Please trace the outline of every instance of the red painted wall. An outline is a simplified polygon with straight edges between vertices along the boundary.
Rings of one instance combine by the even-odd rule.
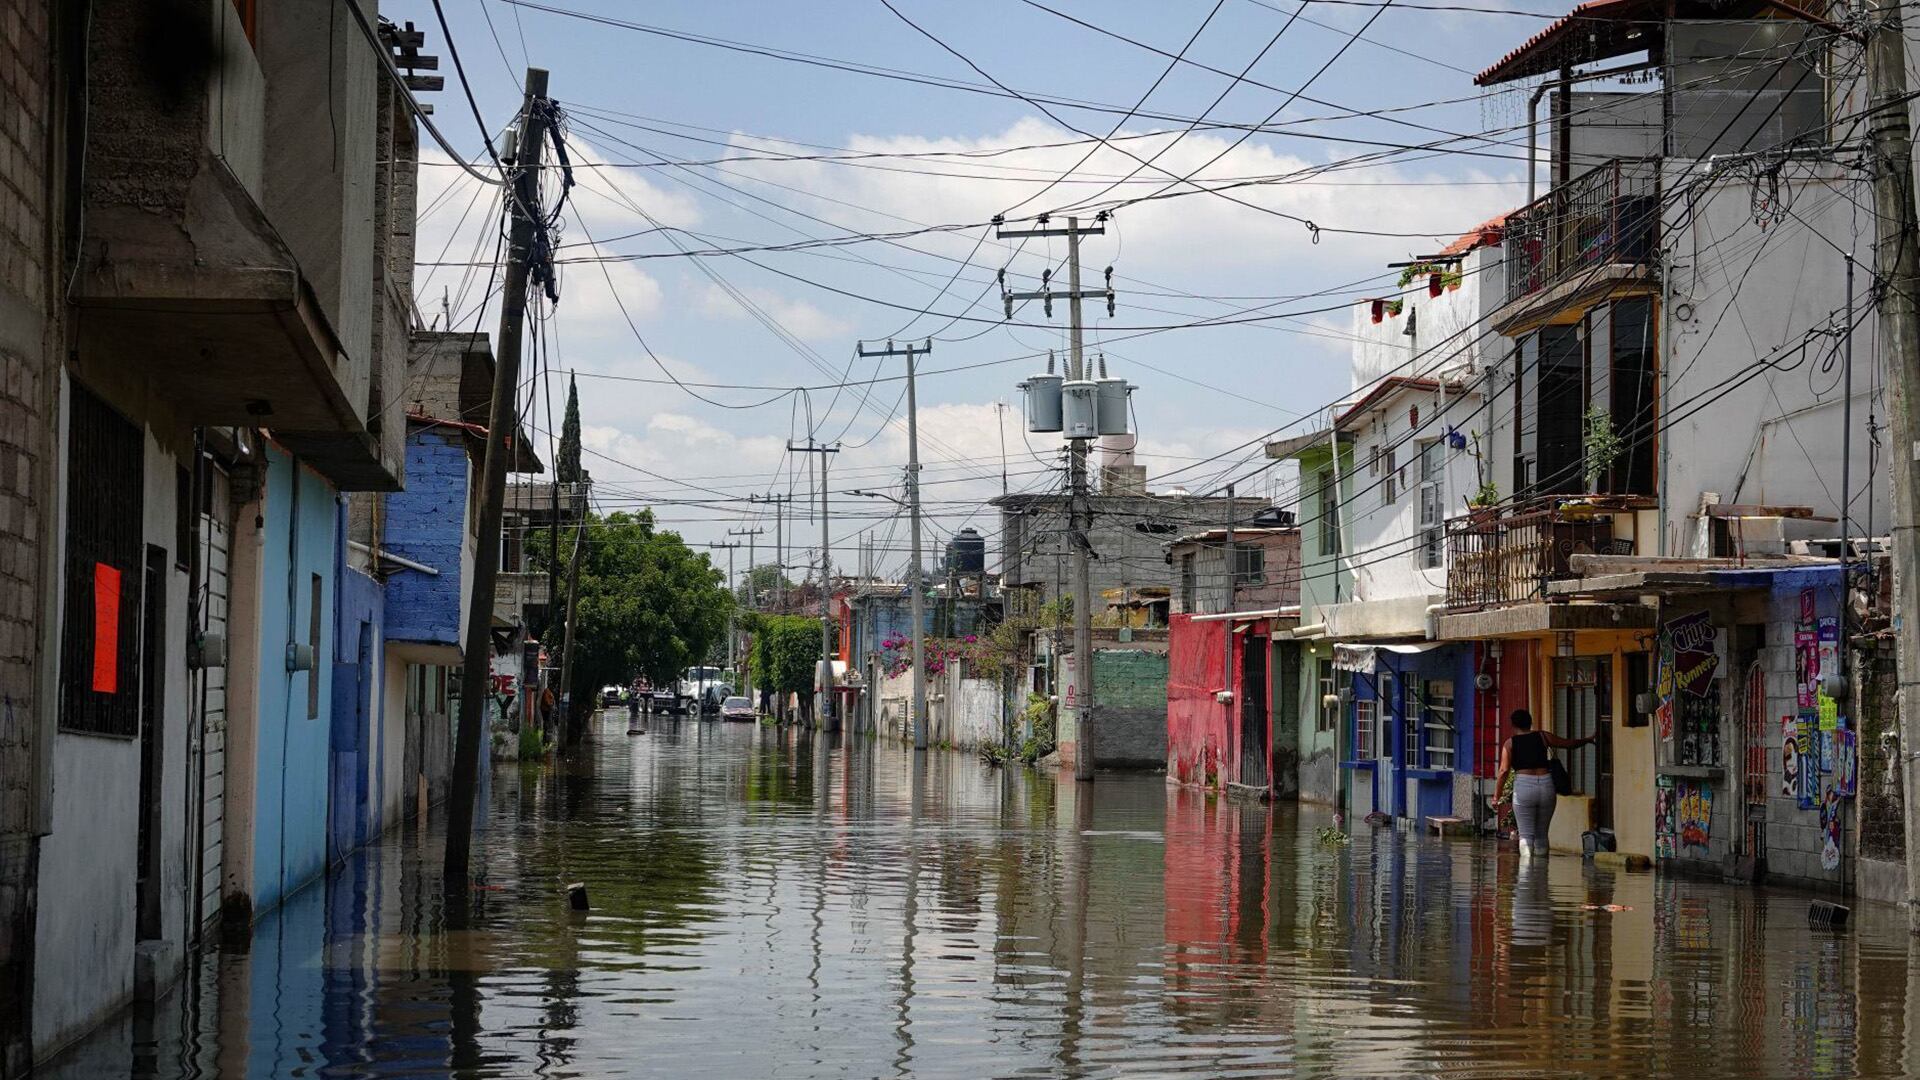
[[[1214,785],[1224,783],[1234,765],[1234,740],[1230,738],[1226,710],[1213,695],[1224,687],[1224,638],[1229,624],[1224,621],[1195,622],[1190,614],[1170,616],[1168,694],[1168,771],[1179,783]]]

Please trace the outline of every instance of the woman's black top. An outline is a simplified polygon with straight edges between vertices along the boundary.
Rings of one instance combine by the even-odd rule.
[[[1510,767],[1515,770],[1536,769],[1545,769],[1549,767],[1549,748],[1543,735],[1538,732],[1526,732],[1514,735],[1511,740]]]

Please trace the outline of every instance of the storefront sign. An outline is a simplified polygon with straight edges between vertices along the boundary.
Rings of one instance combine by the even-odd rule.
[[[1799,793],[1800,750],[1798,744],[1798,722],[1794,716],[1782,716],[1781,721],[1781,733],[1782,797],[1798,799]]]
[[[1713,793],[1711,788],[1698,782],[1676,785],[1677,821],[1678,839],[1681,847],[1688,849],[1704,849],[1708,847],[1710,838]]]
[[[1854,798],[1857,792],[1858,774],[1858,751],[1857,734],[1851,730],[1844,728],[1835,732],[1835,764],[1833,770],[1833,787],[1841,798]]]
[[[1711,621],[1710,613],[1703,611],[1680,617],[1666,623],[1665,631],[1671,651],[1673,670],[1672,682],[1675,688],[1699,697],[1707,694],[1717,669],[1716,630]]]

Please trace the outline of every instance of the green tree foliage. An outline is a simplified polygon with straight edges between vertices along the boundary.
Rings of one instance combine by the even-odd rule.
[[[600,686],[642,676],[656,684],[674,681],[682,670],[709,655],[716,642],[723,641],[732,602],[721,572],[706,555],[693,553],[676,532],[656,530],[651,512],[587,515],[578,586],[572,684],[573,700],[584,700]],[[571,535],[562,540],[562,552],[573,550]],[[544,561],[545,552],[534,551],[536,562]]]
[[[810,711],[821,640],[819,620],[807,617],[764,614],[751,614],[742,623],[753,636],[753,646],[749,656],[748,684],[755,689],[782,695],[799,694],[802,711]]]
[[[761,601],[760,607],[774,604],[782,589],[790,591],[796,586],[781,571],[779,567],[771,564],[761,564],[753,567],[740,587],[739,598],[743,606],[753,607],[752,598],[757,595]]]
[[[581,424],[577,388],[570,374],[569,387],[562,428],[554,465],[555,478],[558,482],[572,484],[586,479],[586,474],[582,467],[581,448]]]

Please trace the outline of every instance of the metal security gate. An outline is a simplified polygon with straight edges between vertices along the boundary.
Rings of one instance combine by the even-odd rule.
[[[1237,698],[1240,712],[1239,782],[1242,786],[1266,790],[1269,784],[1268,751],[1270,741],[1268,716],[1267,657],[1267,640],[1248,633],[1241,649],[1241,691]]]
[[[67,523],[64,614],[62,628],[60,726],[65,730],[133,739],[140,733],[138,652],[140,627],[138,617],[144,569],[143,518],[144,440],[143,431],[76,380],[69,384]]]
[[[220,915],[223,862],[227,724],[227,670],[224,664],[198,668],[193,692],[200,710],[200,796],[199,917],[204,927]],[[226,471],[209,465],[199,509],[199,544],[204,577],[200,616],[207,637],[228,640],[231,531],[228,513],[231,486]]]

